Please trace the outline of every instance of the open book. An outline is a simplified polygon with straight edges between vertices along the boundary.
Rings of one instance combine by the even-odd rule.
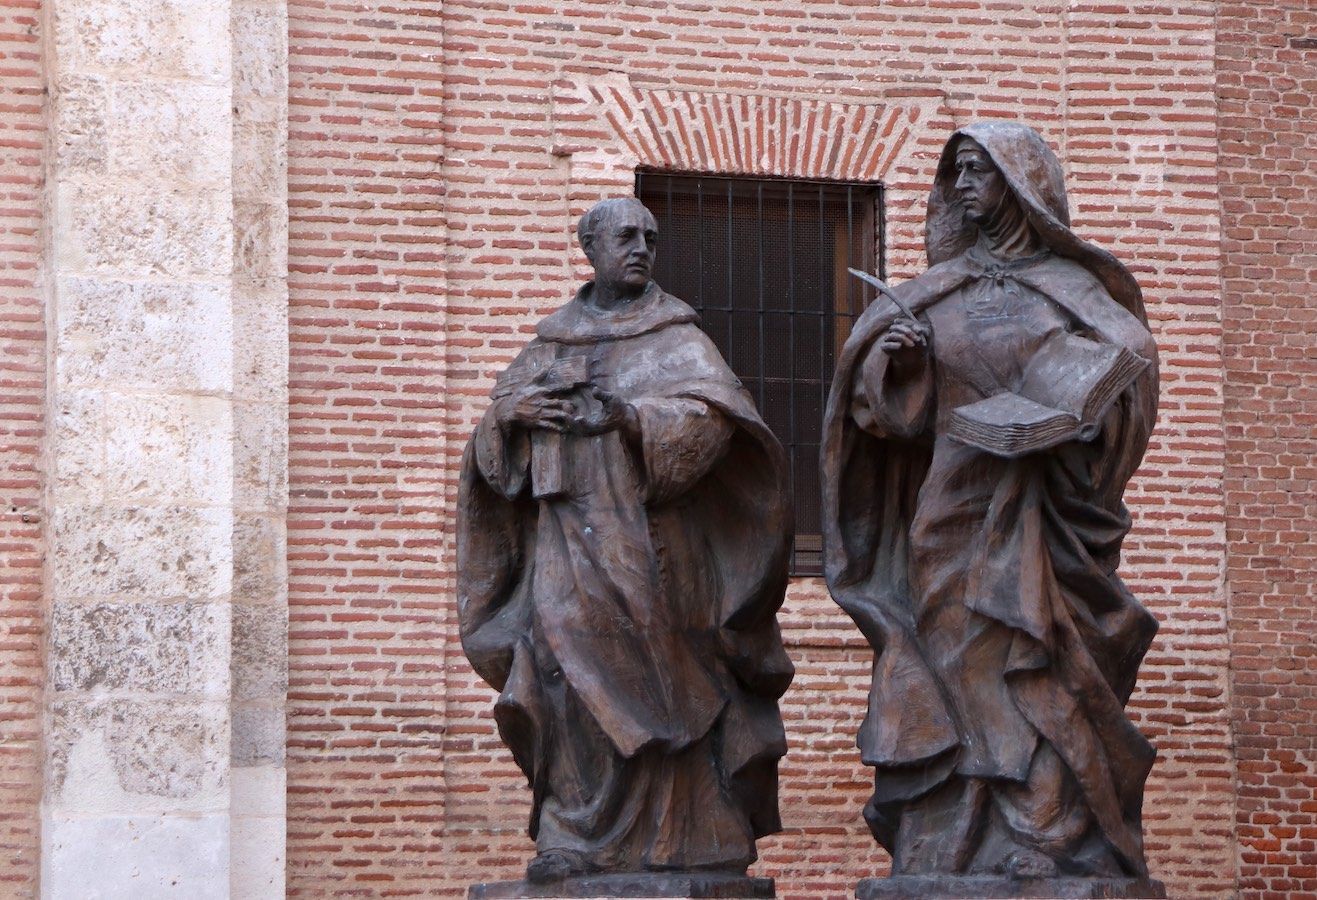
[[[948,431],[954,438],[999,456],[1014,457],[1044,449],[1074,439],[1089,441],[1098,435],[1101,419],[1110,405],[1143,371],[1150,363],[1122,346],[1101,343],[1067,332],[1060,332],[1048,339],[1027,364],[1019,393],[1006,392],[953,410]]]

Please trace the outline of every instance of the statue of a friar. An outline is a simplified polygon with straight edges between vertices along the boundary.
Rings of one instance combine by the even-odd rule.
[[[495,722],[534,791],[529,830],[538,848],[523,881],[476,886],[472,896],[728,896],[728,885],[692,884],[729,879],[736,896],[772,896],[772,880],[745,878],[758,837],[778,831],[777,764],[787,747],[777,702],[794,676],[775,617],[785,593],[792,524],[783,451],[687,305],[651,281],[658,226],[640,202],[623,197],[599,202],[580,219],[577,237],[596,274],[570,301],[539,323],[535,336],[497,380],[492,399],[465,452],[460,487],[458,550],[459,610],[463,648],[476,671],[498,691]]]

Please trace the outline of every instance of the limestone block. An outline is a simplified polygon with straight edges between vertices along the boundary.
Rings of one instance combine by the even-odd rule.
[[[52,94],[53,134],[58,135],[58,140],[53,141],[55,168],[62,174],[90,176],[103,176],[108,172],[110,151],[106,112],[109,106],[109,84],[104,76],[78,74],[62,76],[56,80]]]
[[[281,100],[286,97],[288,84],[287,19],[286,5],[245,0],[239,0],[232,7],[234,97],[240,100],[254,98],[276,98]]]
[[[68,505],[54,508],[49,522],[51,593],[63,603],[79,598],[109,598],[157,602],[227,598],[232,587],[232,511],[226,508],[148,507],[125,507]]]
[[[287,193],[287,128],[278,122],[259,122],[243,115],[243,107],[240,103],[235,118],[233,145],[233,188],[235,200],[269,201],[273,200],[284,201]],[[287,215],[285,206],[279,217],[286,225]]]
[[[71,698],[57,695],[51,704],[47,729],[46,806],[56,812],[95,815],[153,812],[216,812],[228,809],[230,722],[228,704],[223,701],[205,702],[187,699]]]
[[[235,817],[252,818],[283,817],[286,807],[286,772],[282,767],[268,766],[237,766],[231,777],[231,810]]]
[[[235,472],[233,501],[236,508],[248,510],[283,509],[287,504],[287,427],[286,408],[278,402],[234,402],[234,415],[237,426],[235,437],[234,460]]]
[[[132,504],[198,504],[225,505],[231,502],[233,469],[231,441],[234,427],[231,403],[222,397],[191,395],[128,394],[106,394],[105,421],[105,489],[114,502]]]
[[[234,202],[234,237],[236,249],[233,265],[238,276],[255,279],[271,279],[284,277],[287,272],[287,243],[288,239],[287,208],[282,202],[270,203],[243,200]]]
[[[233,335],[230,310],[230,287],[227,281],[162,283],[62,276],[56,280],[55,368],[57,386],[112,385],[122,390],[224,391],[233,387]]]
[[[104,502],[104,445],[103,412],[105,401],[102,392],[91,390],[67,390],[58,392],[52,399],[53,415],[50,423],[52,468],[50,476],[52,486],[62,501],[87,504]]]
[[[200,187],[226,187],[232,175],[230,93],[224,85],[152,80],[114,83],[109,90],[110,101],[106,115],[109,121],[111,174],[160,181],[187,182]]]
[[[66,71],[92,70],[227,82],[232,51],[228,37],[230,4],[208,0],[52,0],[55,58]]]
[[[232,875],[231,900],[268,900],[285,897],[286,826],[283,817],[244,818],[235,816],[232,826],[231,840],[233,858],[242,860],[241,865],[233,866]]]
[[[242,400],[263,400],[280,404],[286,403],[288,378],[288,301],[286,288],[282,280],[275,279],[260,281],[241,279],[235,284],[233,301],[234,357],[234,390],[236,397]]]
[[[48,813],[43,816],[42,896],[56,900],[224,900],[230,896],[230,834],[227,814],[188,817],[148,815],[77,818]]]
[[[67,274],[111,274],[121,276],[227,277],[232,268],[232,207],[228,190],[206,191],[184,188],[164,190],[146,179],[140,183],[121,181],[91,184],[62,181],[55,186],[55,227],[51,228],[55,269]]]
[[[284,701],[282,699],[264,704],[248,703],[234,707],[232,714],[232,731],[231,760],[234,767],[271,764],[283,766],[286,753],[286,717]]]
[[[233,595],[235,605],[278,604],[282,609],[286,587],[286,531],[282,509],[266,513],[236,513],[233,542],[235,564]]]
[[[282,700],[287,692],[288,675],[287,652],[287,623],[288,615],[286,607],[267,605],[234,605],[233,610],[233,635],[231,673],[233,699],[240,701],[263,699]]]
[[[221,602],[206,603],[94,603],[88,604],[56,603],[52,609],[49,628],[52,645],[57,648],[49,664],[49,685],[56,692],[126,691],[204,695],[221,701],[230,691],[231,668],[227,646],[231,629],[229,604]]]
[[[286,836],[285,832],[286,780],[284,768],[272,765],[235,768],[232,775],[232,818],[231,838],[233,859],[243,861],[233,869],[232,900],[261,900],[285,897],[285,868]]]

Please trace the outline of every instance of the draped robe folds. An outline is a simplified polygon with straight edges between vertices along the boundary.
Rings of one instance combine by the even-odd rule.
[[[864,813],[877,840],[893,854],[893,874],[1009,872],[1010,858],[1021,850],[1046,855],[1064,876],[1146,876],[1141,829],[1142,791],[1155,753],[1123,712],[1141,662],[1157,625],[1117,576],[1120,544],[1131,523],[1120,496],[1147,446],[1157,407],[1156,347],[1143,319],[1137,288],[1110,255],[1077,242],[1066,226],[1057,164],[1051,197],[1030,196],[1027,179],[1043,168],[1036,150],[1021,151],[1019,125],[964,130],[994,153],[1046,244],[1041,254],[1006,264],[964,240],[938,196],[951,182],[955,137],[948,145],[929,216],[932,269],[893,290],[931,327],[931,357],[919,375],[893,372],[877,341],[901,314],[889,300],[877,300],[858,321],[841,355],[826,414],[823,447],[825,569],[833,596],[861,628],[876,652],[868,708],[858,739],[864,763],[875,768],[875,792]],[[1072,441],[1016,459],[1003,459],[957,442],[945,432],[951,409],[999,390],[1018,390],[1022,365],[1035,344],[1058,327],[1125,348],[1154,363],[1107,410],[1093,442]]]
[[[606,315],[577,298],[540,324],[537,337],[500,378],[490,407],[467,448],[462,467],[459,530],[459,607],[463,645],[478,674],[502,692],[494,710],[500,733],[533,787],[530,829],[539,849],[572,851],[594,868],[609,870],[743,868],[755,858],[754,838],[777,831],[776,765],[786,748],[777,702],[793,676],[774,616],[784,596],[791,525],[782,452],[745,392],[697,325],[691,307],[652,286],[628,308]],[[619,432],[561,438],[565,493],[537,499],[531,495],[531,441],[524,429],[500,429],[495,410],[515,388],[535,378],[544,357],[584,356],[594,384],[634,406],[641,438],[631,447]]]

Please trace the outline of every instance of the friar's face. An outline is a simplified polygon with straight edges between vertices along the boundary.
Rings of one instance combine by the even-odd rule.
[[[615,292],[632,293],[644,289],[651,277],[656,254],[657,226],[651,214],[638,202],[617,205],[593,227],[584,249],[594,269],[596,283]]]
[[[975,142],[966,138],[960,143],[955,156],[955,167],[958,175],[955,185],[968,219],[976,224],[980,224],[990,219],[1000,207],[1009,190],[1004,178],[985,150]]]

